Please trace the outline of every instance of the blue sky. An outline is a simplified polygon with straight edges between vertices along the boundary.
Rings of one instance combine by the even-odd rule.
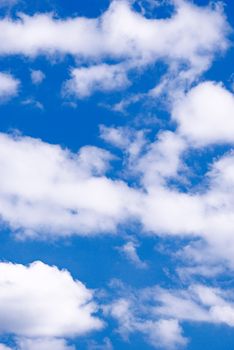
[[[0,263],[0,350],[123,350],[128,349],[197,350],[207,348],[215,350],[232,350],[234,346],[234,287],[233,282],[234,260],[234,203],[233,199],[234,177],[234,138],[233,5],[232,1],[178,0],[90,0],[48,1],[0,0],[0,216],[1,220]]]

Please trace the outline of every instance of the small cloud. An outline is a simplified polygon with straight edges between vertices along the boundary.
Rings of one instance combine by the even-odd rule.
[[[72,101],[65,101],[63,104],[63,106],[68,108],[75,109],[79,106],[78,105],[76,102]]]
[[[137,250],[137,249],[139,245],[138,243],[131,241],[129,241],[121,247],[118,247],[118,250],[132,263],[138,268],[142,269],[146,269],[148,266],[146,262],[142,261],[138,255]]]
[[[16,96],[18,93],[20,83],[19,80],[14,77],[10,74],[8,73],[4,73],[0,72],[0,101],[4,101],[9,99],[12,97]]]
[[[33,84],[38,85],[42,83],[42,82],[45,78],[45,74],[40,70],[31,70],[31,79]]]
[[[88,350],[113,350],[113,346],[112,343],[109,338],[105,337],[107,338],[104,338],[104,340],[102,344],[100,344],[92,340],[88,345]]]
[[[27,99],[23,101],[22,100],[22,105],[29,106],[31,106],[37,109],[44,110],[44,107],[42,103],[32,98],[29,98]]]
[[[115,65],[101,64],[88,67],[83,67],[72,69],[71,74],[71,79],[65,82],[63,89],[63,94],[68,97],[69,95],[77,97],[79,99],[84,99],[89,97],[97,92],[101,92],[105,93],[122,90],[129,86],[130,82],[127,76],[126,69],[122,64]]]

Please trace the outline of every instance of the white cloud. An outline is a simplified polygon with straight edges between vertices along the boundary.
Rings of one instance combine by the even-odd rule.
[[[35,262],[28,266],[8,263],[0,263],[0,334],[12,334],[23,337],[70,337],[84,334],[89,331],[98,330],[102,327],[102,322],[98,318],[92,315],[97,311],[97,305],[92,301],[93,297],[93,292],[89,290],[80,282],[73,279],[68,271],[49,266],[40,262]]]
[[[141,175],[141,180],[145,187],[148,188],[157,186],[166,179],[174,177],[177,177],[179,170],[182,170],[183,166],[181,159],[181,155],[187,148],[186,142],[182,138],[176,134],[169,131],[165,131],[158,134],[155,142],[149,143],[146,151],[143,156],[138,159],[137,165],[133,165],[136,171],[138,171]]]
[[[147,268],[147,263],[141,260],[139,256],[138,257],[137,249],[139,245],[138,243],[131,241],[130,241],[126,243],[121,247],[119,247],[120,252],[125,255],[127,259],[131,262],[138,268],[144,269]]]
[[[0,55],[22,55],[34,58],[39,55],[43,55],[52,60],[59,56],[73,55],[81,67],[71,69],[71,79],[65,83],[63,93],[71,93],[79,98],[85,98],[97,91],[105,92],[119,90],[129,86],[128,72],[133,69],[139,74],[150,64],[163,61],[168,67],[168,71],[162,78],[161,83],[147,93],[140,92],[117,104],[114,108],[119,110],[136,100],[153,97],[163,92],[169,94],[176,89],[180,91],[197,79],[202,73],[208,69],[215,55],[221,53],[227,49],[229,45],[227,38],[229,31],[229,27],[220,4],[200,7],[187,1],[173,1],[174,10],[169,18],[148,18],[135,10],[129,0],[113,0],[107,10],[97,18],[76,17],[63,19],[59,19],[51,13],[36,13],[31,16],[21,12],[16,19],[7,17],[0,19]],[[42,71],[33,71],[31,80],[38,85],[44,77]]]
[[[74,95],[81,99],[88,97],[97,91],[106,92],[118,90],[128,87],[130,83],[126,75],[124,67],[120,65],[112,65],[102,64],[88,67],[84,67],[72,69],[71,74],[72,78],[65,83],[64,88],[64,93]]]
[[[123,339],[128,340],[129,335],[136,332],[141,334],[145,337],[146,341],[156,348],[175,349],[178,347],[184,347],[188,341],[183,337],[181,328],[177,320],[173,319],[158,319],[152,316],[152,312],[151,308],[147,308],[147,315],[142,314],[140,308],[143,306],[140,299],[131,299],[131,296],[127,298],[118,299],[106,308],[106,312],[110,314],[118,323],[118,332],[122,335]]]
[[[151,234],[192,238],[196,237],[206,242],[202,248],[191,245],[189,249],[193,249],[193,255],[202,254],[204,259],[211,256],[218,261],[224,259],[229,266],[234,266],[233,243],[234,212],[233,191],[234,158],[232,152],[212,164],[209,171],[204,177],[205,188],[200,183],[200,191],[184,191],[170,184],[171,179],[183,184],[184,179],[178,174],[183,167],[182,156],[186,149],[184,141],[179,136],[168,131],[159,134],[158,139],[151,144],[145,145],[143,136],[137,140],[137,151],[131,151],[131,134],[126,144],[129,153],[125,153],[123,161],[125,174],[135,174],[140,183],[138,187],[132,187],[122,180],[113,179],[105,175],[113,158],[107,151],[90,146],[84,147],[76,154],[63,150],[60,146],[52,145],[28,137],[16,137],[0,133],[0,162],[1,166],[0,183],[0,211],[2,223],[6,223],[21,237],[56,237],[74,234],[85,235],[116,232],[120,224],[125,224],[133,221],[141,224],[143,233],[147,232]],[[131,258],[137,259],[133,247],[127,245],[128,254],[131,250]],[[204,261],[200,260],[198,264],[203,265]]]
[[[14,350],[9,347],[3,344],[0,344],[0,350]]]
[[[38,85],[42,83],[42,82],[45,78],[45,74],[40,70],[31,70],[31,79],[33,84]]]
[[[20,83],[19,80],[15,79],[11,74],[5,73],[1,73],[0,71],[0,100],[6,100],[18,94],[18,91]]]
[[[88,344],[88,350],[112,350],[114,349],[112,343],[109,338],[104,338],[104,340],[102,344],[100,344],[94,341],[90,341]]]
[[[145,132],[145,130],[137,130],[126,127],[107,127],[101,124],[100,129],[100,136],[103,140],[109,144],[122,150],[126,154],[128,155],[128,162],[134,162],[138,158],[142,151],[142,150],[147,143]]]
[[[160,316],[167,317],[172,317],[182,321],[208,322],[209,323],[223,323],[234,328],[234,310],[233,295],[222,290],[202,285],[192,285],[187,291],[183,290],[175,291],[169,291],[161,289],[155,290],[155,301],[160,302],[160,305],[154,308],[154,313]]]
[[[175,10],[170,18],[160,19],[148,19],[132,9],[129,1],[117,1],[112,1],[108,10],[99,17],[93,19],[82,17],[77,17],[65,19],[55,19],[52,14],[37,14],[30,16],[23,14],[17,19],[4,18],[0,22],[0,54],[20,54],[28,56],[34,56],[40,54],[53,55],[58,54],[70,54],[80,58],[89,59],[96,61],[99,59],[112,58],[129,61],[132,66],[136,67],[162,59],[169,63],[176,62],[183,62],[199,74],[208,67],[214,53],[222,51],[227,48],[228,44],[226,38],[228,27],[220,6],[213,7],[200,7],[184,1],[175,2]]]
[[[44,110],[44,107],[42,103],[32,98],[28,98],[28,99],[22,101],[22,105],[29,106],[33,107],[42,111]]]
[[[211,144],[225,144],[229,143],[233,144],[234,140],[234,97],[232,93],[227,90],[220,84],[212,82],[205,82],[200,84],[188,92],[188,94],[183,98],[175,103],[172,113],[174,118],[178,123],[178,129],[179,133],[186,137],[193,146],[205,146]]]
[[[48,144],[31,138],[16,137],[0,134],[0,161],[2,170],[0,177],[0,211],[2,220],[8,223],[13,230],[21,229],[28,236],[47,234],[63,235],[72,234],[96,234],[102,232],[114,232],[119,224],[129,217],[129,209],[135,208],[138,194],[121,181],[108,179],[104,174],[112,157],[108,152],[94,147],[83,147],[78,154],[74,154],[57,146]]]
[[[181,348],[185,347],[188,341],[187,340],[182,334],[182,329],[177,320],[171,319],[162,319],[157,322],[150,323],[145,335],[149,337],[149,342],[156,348],[174,349]]]
[[[120,297],[116,299],[111,303],[106,306],[105,312],[114,318],[118,324],[118,331],[126,341],[130,334],[141,333],[150,344],[157,348],[173,349],[182,347],[186,345],[188,341],[184,336],[182,325],[193,322],[197,323],[222,324],[234,327],[234,296],[232,291],[228,290],[224,290],[200,284],[192,284],[188,288],[180,289],[166,289],[156,286],[143,289],[131,289],[123,285],[119,291]]]
[[[75,346],[69,346],[64,339],[48,338],[36,338],[32,339],[28,338],[19,338],[17,342],[17,350],[75,350]]]

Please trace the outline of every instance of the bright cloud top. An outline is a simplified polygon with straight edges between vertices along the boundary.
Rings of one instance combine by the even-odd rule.
[[[141,13],[135,10],[130,1],[124,0],[113,0],[108,9],[97,18],[78,17],[63,19],[58,19],[51,13],[36,13],[31,16],[21,12],[15,19],[8,16],[0,20],[0,55],[20,55],[35,58],[39,55],[44,55],[49,59],[54,61],[58,56],[73,55],[79,67],[71,68],[71,78],[65,85],[65,91],[71,93],[78,98],[87,98],[97,91],[106,92],[117,91],[129,87],[128,72],[133,69],[142,75],[142,69],[156,62],[164,62],[170,69],[158,88],[152,90],[153,95],[158,91],[170,91],[171,80],[180,81],[174,87],[195,81],[201,74],[209,68],[214,56],[225,51],[229,45],[228,39],[229,27],[222,9],[221,5],[202,7],[183,1],[173,2],[174,9],[170,17],[161,19],[147,18]],[[30,75],[34,84],[40,84],[44,78],[41,71],[37,70]],[[110,64],[111,59],[115,64]]]
[[[188,94],[182,99],[176,102],[172,112],[175,119],[179,125],[179,132],[187,138],[193,145],[204,146],[211,144],[233,144],[234,140],[234,97],[232,93],[227,90],[220,84],[212,82],[205,82],[198,85],[188,92]]]
[[[139,290],[132,291],[124,289],[120,293],[124,294],[119,299],[115,300],[107,306],[106,311],[117,321],[120,334],[125,337],[132,333],[139,332],[143,334],[148,342],[156,348],[175,349],[183,347],[187,344],[189,340],[185,338],[180,323],[190,322],[218,324],[225,324],[234,328],[234,311],[233,294],[227,293],[223,290],[202,285],[190,285],[187,289],[164,289],[157,286]]]
[[[109,8],[100,17],[92,19],[83,17],[79,17],[64,19],[55,19],[52,14],[43,14],[37,13],[31,17],[26,14],[20,14],[18,19],[4,18],[0,20],[0,55],[22,55],[32,57],[42,54],[48,56],[69,54],[85,62],[90,61],[96,62],[111,58],[115,60],[128,63],[126,69],[143,66],[163,59],[174,70],[177,65],[182,63],[187,72],[183,79],[192,80],[208,68],[214,55],[226,49],[228,45],[227,36],[229,28],[220,5],[213,7],[201,7],[182,1],[174,2],[174,12],[169,18],[159,19],[148,19],[133,9],[127,0],[113,1]],[[100,86],[102,90],[125,87],[127,80],[122,72],[116,72],[116,68],[110,66],[109,68],[103,66],[87,69],[83,68],[72,71],[76,83],[78,96],[89,95],[87,88],[90,81]],[[87,76],[82,84],[77,82],[86,72]],[[110,79],[114,74],[118,81],[114,86]]]
[[[28,338],[17,339],[17,350],[68,350],[75,350],[75,347],[73,346],[68,345],[64,339],[48,338],[36,338],[32,339]]]
[[[71,79],[67,81],[64,87],[64,94],[72,94],[82,99],[90,96],[96,91],[106,92],[119,90],[127,87],[131,84],[127,77],[124,67],[120,65],[111,65],[104,64],[88,67],[84,67],[73,69],[71,73],[72,77]]]
[[[128,217],[129,208],[135,207],[135,192],[129,188],[125,183],[119,180],[114,181],[104,176],[112,156],[106,151],[93,147],[83,147],[78,154],[73,154],[67,150],[63,150],[60,146],[52,145],[30,138],[13,137],[1,134],[0,157],[2,166],[0,192],[0,210],[2,219],[10,223],[12,229],[25,229],[25,234],[30,236],[53,233],[57,235],[63,235],[75,233],[84,234],[103,232],[113,232],[119,223]],[[15,176],[17,172],[17,181]]]
[[[37,337],[63,337],[80,335],[93,330],[99,330],[102,326],[102,322],[97,318],[93,314],[97,311],[97,307],[92,300],[94,294],[86,288],[81,282],[75,281],[67,271],[60,271],[55,267],[51,267],[40,262],[36,262],[28,266],[6,263],[0,263],[0,305],[1,323],[0,330],[1,334],[14,334],[18,336]]]
[[[20,83],[18,79],[14,78],[11,74],[5,73],[1,73],[0,71],[0,101],[2,100],[6,100],[12,97],[17,95],[18,93]]]
[[[184,192],[166,185],[172,179],[179,181],[184,179],[186,166],[183,162],[183,152],[189,152],[185,142],[176,134],[170,132],[160,133],[155,142],[149,144],[143,153],[132,152],[131,147],[127,146],[130,153],[124,164],[129,164],[128,173],[132,172],[139,177],[141,183],[138,188],[130,186],[120,178],[114,180],[105,174],[113,157],[109,152],[95,147],[88,146],[81,148],[78,154],[74,154],[55,145],[51,145],[32,138],[20,137],[1,134],[0,161],[3,169],[0,176],[0,210],[2,221],[8,224],[19,236],[38,237],[56,237],[74,234],[85,235],[117,232],[119,225],[123,224],[127,225],[129,221],[140,223],[144,233],[150,232],[157,235],[173,235],[203,238],[208,244],[217,258],[225,258],[233,267],[233,245],[230,245],[233,229],[233,207],[232,190],[233,178],[232,173],[234,165],[233,154],[228,154],[213,163],[211,170],[206,174],[206,182],[210,185],[199,192]],[[131,254],[134,254],[134,247],[130,247]],[[161,149],[167,150],[164,154]],[[167,219],[170,211],[170,220]],[[137,161],[138,167],[134,166]]]
[[[4,337],[10,336],[17,350],[76,350],[68,341],[104,328],[103,319],[114,321],[121,336],[126,340],[131,334],[139,333],[151,347],[173,350],[185,347],[189,342],[182,326],[189,322],[220,324],[234,328],[234,294],[216,286],[212,278],[221,274],[228,275],[234,268],[234,153],[232,149],[234,138],[234,95],[223,84],[212,81],[200,81],[202,74],[210,68],[214,58],[229,47],[228,35],[230,29],[221,4],[197,7],[193,2],[178,0],[169,2],[170,13],[162,18],[151,18],[144,15],[141,1],[113,0],[108,9],[95,18],[79,17],[57,17],[53,13],[15,14],[8,9],[8,15],[0,18],[0,56],[21,64],[30,63],[25,71],[19,69],[15,75],[5,72],[0,72],[0,102],[15,96],[21,97],[19,110],[25,106],[37,107],[48,120],[35,124],[24,117],[16,123],[10,112],[0,135],[0,225],[27,244],[26,238],[52,241],[62,237],[116,234],[116,243],[112,249],[108,246],[108,254],[122,254],[129,269],[138,269],[140,289],[127,286],[106,273],[109,280],[101,279],[103,289],[97,293],[87,288],[82,282],[74,279],[68,271],[37,261],[29,265],[0,262],[0,334]],[[51,96],[47,97],[42,89],[52,81],[53,89],[67,98],[87,99],[94,93],[110,93],[110,105],[121,107],[132,101],[141,104],[140,108],[131,108],[136,115],[143,107],[150,108],[154,99],[153,113],[135,116],[129,115],[124,120],[119,118],[115,125],[100,125],[100,140],[94,139],[93,145],[85,145],[76,152],[57,144],[48,143],[41,139],[41,125],[53,125],[52,131],[48,129],[47,140],[58,140],[53,133],[58,125],[66,126],[62,117],[73,116],[70,110],[54,109]],[[146,289],[142,276],[150,274],[152,266],[146,254],[141,254],[140,248],[146,237],[156,237],[159,242],[177,241],[167,249],[180,264],[173,267],[173,278],[167,277],[171,284],[176,281],[176,287],[160,287],[151,274],[150,287]],[[79,132],[90,132],[75,129],[80,124],[70,120],[77,136],[60,134],[59,142],[66,144],[67,140],[76,148]],[[89,349],[113,349],[109,335],[99,344],[94,340],[86,344]],[[89,104],[79,101],[77,116],[81,118],[83,110],[96,113],[94,98]],[[11,134],[6,132],[18,122],[32,137],[21,136],[18,132]],[[116,93],[124,88],[128,93],[125,100],[115,104]],[[25,84],[26,96],[20,95],[25,75],[30,84]],[[90,262],[85,261],[85,271],[91,267]],[[0,350],[11,350],[1,343]],[[80,144],[86,144],[84,134]],[[115,288],[108,297],[112,284]],[[195,281],[202,277],[205,282]]]

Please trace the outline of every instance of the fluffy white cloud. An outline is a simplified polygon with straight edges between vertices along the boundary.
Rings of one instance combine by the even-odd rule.
[[[81,335],[87,332],[102,328],[102,322],[98,318],[92,315],[97,311],[97,306],[92,300],[93,296],[93,292],[89,290],[80,282],[72,278],[69,272],[49,266],[40,262],[35,262],[28,266],[8,263],[0,263],[0,333],[33,338],[38,337],[65,337]]]
[[[157,186],[166,179],[174,177],[178,175],[179,170],[183,168],[183,164],[181,160],[181,156],[183,152],[187,149],[187,145],[185,141],[175,133],[169,131],[165,131],[158,134],[156,140],[148,145],[146,151],[142,157],[139,157],[137,166],[133,165],[136,170],[141,174],[142,182],[146,188],[154,187]]]
[[[40,70],[31,70],[31,79],[33,83],[33,84],[37,85],[41,83],[42,83],[42,82],[45,78],[45,74]]]
[[[112,343],[109,338],[104,338],[104,340],[102,344],[100,344],[94,341],[93,340],[89,342],[88,346],[88,350],[113,350],[113,347]]]
[[[147,142],[145,135],[145,130],[137,130],[131,129],[127,127],[107,127],[101,124],[100,129],[100,137],[106,142],[111,145],[120,149],[127,154],[132,161],[138,157]]]
[[[3,344],[0,344],[0,350],[13,350],[11,348]]]
[[[72,93],[79,98],[89,97],[94,91],[110,91],[119,90],[129,86],[128,71],[134,69],[139,73],[150,64],[163,61],[169,68],[158,87],[150,91],[149,95],[145,93],[136,95],[140,98],[147,96],[155,96],[159,93],[180,90],[192,83],[209,67],[215,55],[226,50],[229,44],[227,39],[229,27],[220,4],[200,7],[187,1],[173,1],[174,10],[169,18],[148,18],[141,13],[136,11],[128,0],[113,0],[107,10],[97,18],[76,17],[63,19],[59,19],[51,13],[37,13],[31,16],[22,13],[16,18],[7,17],[0,19],[0,55],[24,55],[32,58],[38,55],[45,55],[52,60],[59,55],[73,55],[79,64],[85,66],[71,69],[71,78],[65,85],[65,91]],[[40,71],[34,71],[31,78],[36,83],[42,82],[43,77]],[[121,102],[114,107],[120,110],[127,103]],[[127,104],[131,103],[133,98],[129,97]],[[105,64],[111,60],[112,64]]]
[[[234,328],[234,310],[233,295],[222,290],[202,285],[191,285],[188,290],[182,290],[168,291],[160,288],[155,290],[155,302],[159,302],[159,306],[155,307],[153,312],[161,317],[172,317],[179,320],[184,321],[206,322],[211,323],[223,323]]]
[[[182,289],[165,289],[158,286],[135,290],[123,285],[119,286],[120,297],[115,300],[106,307],[105,311],[115,319],[118,323],[118,330],[126,341],[129,335],[136,332],[141,333],[149,343],[157,348],[173,349],[182,347],[187,344],[187,340],[183,335],[183,331],[181,324],[194,322],[198,323],[223,324],[234,328],[234,297],[233,292],[199,284],[191,284],[188,288]]]
[[[149,342],[154,346],[157,348],[160,347],[160,348],[171,349],[184,348],[188,341],[182,334],[182,329],[177,320],[171,319],[161,319],[161,320],[149,324],[148,329],[146,327],[146,334],[149,338]]]
[[[18,91],[20,83],[19,80],[15,79],[11,74],[5,73],[1,73],[0,71],[0,101],[8,99],[18,94]]]
[[[175,349],[178,347],[183,347],[187,342],[186,338],[183,337],[181,328],[177,320],[173,319],[158,319],[152,315],[151,307],[146,307],[147,311],[147,315],[144,315],[141,310],[142,302],[139,295],[137,299],[130,297],[130,292],[128,298],[120,298],[106,308],[106,312],[118,322],[118,330],[124,339],[127,340],[129,335],[136,332],[141,334],[145,337],[146,341],[156,348]]]
[[[130,83],[126,75],[124,67],[120,65],[112,65],[102,64],[88,67],[84,67],[73,69],[71,73],[72,78],[65,83],[64,88],[64,93],[74,95],[81,99],[88,97],[97,91],[106,92],[113,91],[121,89],[126,88]]]
[[[229,143],[233,144],[234,140],[234,97],[232,93],[227,90],[220,84],[212,82],[205,82],[200,84],[188,92],[186,96],[175,103],[172,113],[174,118],[178,123],[178,129],[179,133],[186,137],[193,146],[205,146],[209,144],[225,144]]]
[[[75,346],[69,346],[64,339],[48,338],[37,338],[33,339],[27,338],[19,338],[17,342],[17,350],[68,350],[75,350]]]
[[[206,67],[214,52],[227,48],[227,42],[225,38],[227,30],[227,23],[220,7],[199,7],[183,1],[175,2],[175,11],[170,18],[162,19],[148,19],[132,9],[129,1],[112,1],[108,10],[98,18],[92,19],[81,17],[69,18],[64,20],[55,18],[50,14],[36,14],[32,16],[21,14],[19,19],[4,18],[0,22],[0,54],[21,54],[29,56],[44,54],[50,55],[55,53],[68,54],[94,59],[105,57],[132,59],[137,60],[137,65],[159,59],[181,60],[200,68]]]
[[[204,179],[206,187],[201,183],[199,192],[191,191],[185,192],[170,184],[171,179],[183,184],[184,178],[179,172],[183,169],[182,153],[186,150],[186,143],[176,134],[165,132],[159,134],[158,139],[148,146],[141,136],[132,148],[129,138],[126,144],[129,151],[124,159],[125,170],[137,176],[140,183],[138,187],[132,187],[122,180],[112,179],[105,174],[113,157],[106,151],[93,147],[83,147],[77,155],[58,146],[48,144],[36,139],[0,134],[0,211],[2,223],[6,223],[20,236],[39,237],[78,234],[83,235],[116,232],[120,224],[124,224],[134,221],[140,223],[143,231],[158,235],[174,235],[200,238],[206,242],[202,249],[190,246],[190,256],[199,254],[205,257],[212,256],[218,259],[225,259],[229,266],[234,266],[233,251],[234,204],[233,200],[234,158],[232,153],[225,156],[214,162]],[[135,247],[127,245],[124,250],[136,262],[137,257]]]
[[[138,194],[121,181],[108,179],[104,174],[112,157],[108,152],[94,147],[83,147],[78,154],[74,154],[58,146],[52,145],[30,138],[12,137],[1,133],[0,154],[1,173],[0,178],[0,212],[2,220],[10,224],[12,229],[23,229],[25,234],[30,235],[52,234],[63,235],[75,233],[84,234],[114,231],[119,223],[129,217],[129,210],[135,207]]]

